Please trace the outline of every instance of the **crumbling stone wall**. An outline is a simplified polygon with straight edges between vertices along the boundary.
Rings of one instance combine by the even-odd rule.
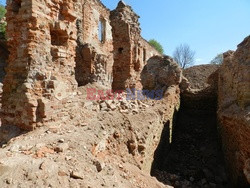
[[[63,120],[69,116],[65,111],[70,106],[70,102],[69,98],[72,98],[77,85],[74,75],[76,39],[77,35],[76,21],[77,15],[81,9],[81,4],[75,1],[51,0],[9,0],[7,3],[7,20],[8,24],[7,31],[8,42],[10,54],[8,61],[7,74],[4,82],[3,93],[2,120],[3,124],[13,124],[30,130],[42,123],[49,121],[53,121],[58,122]]]
[[[113,81],[113,89],[124,89],[128,87],[135,87],[140,88],[140,72],[148,59],[154,55],[160,55],[153,47],[149,45],[147,41],[142,38],[140,34],[140,29],[138,20],[139,16],[134,13],[131,7],[126,5],[121,0],[118,4],[117,9],[111,12],[98,0],[93,1],[87,0],[83,3],[82,10],[83,14],[81,19],[80,17],[77,22],[78,28],[78,41],[76,61],[76,79],[79,86],[85,85],[91,82],[97,82],[110,87]]]
[[[138,16],[133,12],[131,8],[120,1],[116,10],[112,13],[98,0],[71,0],[67,1],[59,0],[7,0],[7,12],[6,19],[8,23],[7,30],[8,45],[10,54],[6,70],[7,74],[4,81],[1,112],[3,124],[13,124],[25,129],[31,130],[46,123],[58,123],[68,121],[77,107],[78,102],[76,98],[77,91],[77,87],[92,82],[99,82],[104,85],[111,86],[114,72],[114,78],[113,88],[140,87],[140,72],[146,61],[150,56],[158,53],[140,36],[140,29],[138,21]],[[148,52],[148,48],[153,54]],[[113,71],[113,61],[115,63]]]
[[[141,54],[141,61],[145,62],[143,63],[146,64],[148,60],[152,57],[157,56],[162,56],[162,54],[161,54],[152,46],[148,43],[148,41],[141,37],[140,41],[141,43],[142,49],[143,54]]]
[[[245,187],[250,181],[250,173],[248,165],[250,157],[250,113],[249,115],[250,107],[250,41],[250,37],[247,37],[242,43],[238,45],[238,49],[235,52],[231,51],[224,53],[224,61],[219,71],[218,96],[218,114],[219,126],[222,138],[224,152],[229,171],[231,175],[233,182],[239,186]]]
[[[140,74],[143,68],[146,63],[147,59],[151,57],[150,55],[160,55],[157,51],[150,46],[140,35],[141,31],[140,25],[138,20],[139,16],[133,11],[131,7],[127,5],[120,1],[116,9],[112,11],[110,16],[113,33],[114,56],[113,77],[114,80],[112,85],[113,89],[138,88],[142,88],[140,81]]]
[[[111,86],[112,80],[113,54],[113,43],[112,32],[109,18],[110,16],[110,11],[98,0],[87,0],[83,3],[82,10],[83,13],[82,18],[79,18],[78,23],[79,30],[78,37],[78,42],[76,62],[76,79],[79,86],[85,85],[91,82],[99,82],[103,85]]]

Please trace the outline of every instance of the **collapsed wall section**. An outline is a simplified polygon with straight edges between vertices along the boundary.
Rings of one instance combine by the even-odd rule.
[[[76,19],[81,10],[81,4],[75,1],[51,0],[14,0],[12,1],[7,1],[7,14],[6,16],[8,24],[7,29],[7,35],[10,54],[8,61],[7,74],[4,82],[3,93],[2,120],[3,124],[10,124],[18,126],[25,129],[32,130],[41,123],[50,122],[59,122],[68,118],[69,115],[65,112],[68,106],[72,105],[69,98],[71,97],[77,86],[74,75],[76,39],[77,35]]]
[[[224,152],[229,172],[234,183],[243,187],[250,183],[250,170],[249,166],[250,152],[250,105],[250,41],[250,37],[247,37],[242,43],[238,45],[238,48],[235,52],[231,51],[224,53],[224,61],[220,68],[219,74],[218,93],[218,114],[219,126],[222,138]]]
[[[104,85],[111,86],[112,80],[113,54],[113,43],[112,32],[109,18],[110,16],[110,11],[98,0],[87,0],[83,3],[82,10],[83,14],[82,18],[78,20],[78,27],[79,27],[77,52],[76,61],[76,79],[79,86],[82,86],[92,82],[98,82]]]

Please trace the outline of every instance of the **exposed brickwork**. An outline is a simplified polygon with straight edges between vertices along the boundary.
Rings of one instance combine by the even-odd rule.
[[[68,101],[67,98],[72,97],[77,85],[74,77],[76,38],[77,34],[76,19],[80,4],[74,3],[71,1],[52,1],[48,0],[40,1],[41,0],[31,1],[28,0],[24,1],[7,1],[7,19],[8,25],[7,29],[9,50],[10,54],[8,62],[7,74],[4,82],[3,93],[3,103],[2,110],[4,117],[2,118],[3,124],[14,124],[26,129],[33,129],[39,122],[42,123],[49,120],[54,121],[63,119],[63,114],[68,115],[64,112],[64,108]]]
[[[140,78],[140,74],[148,58],[152,57],[154,55],[159,55],[159,53],[154,49],[140,36],[141,30],[138,20],[139,16],[135,14],[130,6],[126,5],[120,0],[116,9],[111,12],[111,24],[113,28],[114,50],[114,56],[113,79],[114,77],[113,85],[113,89],[136,88],[141,88]]]
[[[76,62],[76,79],[78,82],[79,86],[85,85],[90,82],[99,82],[105,85],[111,86],[112,79],[113,55],[113,43],[112,32],[109,19],[110,15],[110,11],[98,0],[87,0],[83,5],[83,14],[79,21],[78,26],[80,30],[78,34],[78,46]]]
[[[2,39],[0,39],[0,82],[3,82],[3,80],[5,76],[5,71],[6,63],[8,56],[9,53],[7,47],[6,40]]]
[[[8,23],[7,30],[8,43],[10,54],[8,61],[7,74],[4,81],[2,111],[2,120],[3,124],[13,124],[25,129],[31,130],[48,122],[60,123],[72,118],[69,113],[77,109],[77,100],[75,96],[77,92],[77,86],[83,85],[93,82],[98,82],[111,88],[113,77],[113,62],[115,62],[114,71],[115,81],[113,85],[114,88],[125,87],[140,87],[140,73],[147,59],[157,53],[145,40],[141,38],[138,17],[129,6],[127,6],[120,2],[117,9],[111,14],[109,10],[98,0],[88,0],[84,1],[78,0],[71,0],[67,1],[59,0],[9,0],[7,3],[7,13],[6,18]],[[128,41],[123,43],[123,56],[117,56],[120,46],[118,46],[121,40]],[[123,65],[122,72],[119,72],[119,66]],[[116,16],[115,12],[124,16]]]

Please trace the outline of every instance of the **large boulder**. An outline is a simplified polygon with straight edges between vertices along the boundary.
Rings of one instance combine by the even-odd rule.
[[[182,77],[182,70],[180,67],[171,57],[167,56],[162,57],[160,56],[154,56],[148,60],[147,64],[144,68],[141,74],[141,81],[144,89],[150,89],[148,90],[155,89],[159,89],[164,87],[168,87],[174,85],[178,85],[181,83]]]

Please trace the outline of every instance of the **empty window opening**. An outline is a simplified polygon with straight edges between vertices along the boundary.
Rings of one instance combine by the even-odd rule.
[[[50,30],[51,40],[51,44],[55,46],[65,46],[67,45],[68,37],[67,32],[62,30],[56,30],[52,29]]]
[[[108,70],[107,69],[107,62],[105,60],[104,65],[105,74],[106,74]]]
[[[140,71],[141,66],[140,61],[141,60],[137,60],[136,62],[135,60],[134,67],[135,71],[138,71],[136,72]]]
[[[143,61],[146,62],[146,49],[143,49]]]
[[[99,40],[103,43],[105,42],[106,33],[105,29],[106,31],[106,21],[104,19],[100,19],[99,21],[98,28],[98,36]]]
[[[141,52],[140,48],[138,48],[138,56],[140,56]]]
[[[64,12],[63,8],[63,4],[58,5],[60,6],[58,16],[59,21],[60,20],[64,20],[64,17],[63,10]]]
[[[124,49],[125,48],[119,48],[118,50],[119,54],[122,54]]]
[[[18,13],[20,8],[21,8],[21,0],[13,0],[12,3],[12,10],[14,13]]]
[[[135,45],[134,49],[133,54],[136,60],[137,58],[137,47]]]

